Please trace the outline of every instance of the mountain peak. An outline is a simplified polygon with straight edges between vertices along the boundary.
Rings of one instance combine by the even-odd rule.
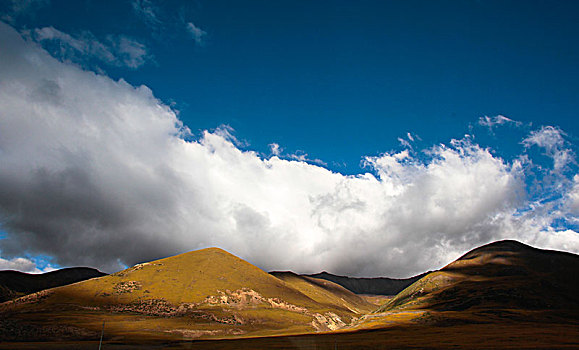
[[[470,252],[484,250],[499,250],[514,251],[518,251],[530,249],[537,249],[518,241],[510,239],[505,240],[501,240],[489,243],[474,249]]]
[[[524,252],[536,251],[537,249],[525,244],[515,240],[500,240],[502,241],[497,241],[481,246],[470,251],[464,254],[464,255],[457,259],[457,261],[468,260],[483,256],[490,254],[504,254],[509,255]]]

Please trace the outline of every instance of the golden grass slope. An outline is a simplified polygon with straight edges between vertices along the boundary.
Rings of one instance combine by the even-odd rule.
[[[341,286],[331,281],[296,274],[288,271],[280,272],[270,272],[270,274],[282,280],[295,289],[301,292],[316,302],[320,305],[326,305],[329,307],[336,307],[340,305],[354,313],[359,314],[365,314],[375,309],[375,305],[371,303]]]
[[[108,338],[125,340],[134,339],[184,339],[292,334],[336,330],[372,309],[372,305],[341,287],[313,279],[297,278],[278,278],[268,274],[255,266],[220,249],[209,248],[138,265],[111,275],[45,291],[2,304],[0,308],[3,318],[0,339],[12,340],[67,339],[94,339],[105,320]]]
[[[72,294],[76,297],[89,297],[93,303],[128,303],[140,299],[163,299],[169,303],[177,305],[183,303],[199,303],[209,296],[218,294],[218,291],[233,291],[245,288],[250,288],[258,292],[265,297],[283,297],[287,302],[294,303],[299,301],[308,304],[314,304],[297,291],[287,287],[284,283],[274,278],[255,266],[227,252],[217,248],[209,248],[137,265],[104,278],[97,279],[74,285],[68,287],[66,292]]]

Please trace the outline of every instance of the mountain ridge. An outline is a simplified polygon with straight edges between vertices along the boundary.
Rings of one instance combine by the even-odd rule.
[[[430,272],[426,272],[412,277],[399,279],[384,277],[375,277],[371,278],[365,277],[353,277],[336,275],[324,271],[314,274],[307,274],[303,276],[324,279],[336,283],[357,294],[382,295],[386,295],[390,296],[395,295]]]
[[[85,267],[70,267],[48,272],[41,274],[33,274],[12,270],[6,270],[0,271],[0,303],[12,299],[43,290],[78,282],[92,278],[106,276],[107,274],[93,268]]]

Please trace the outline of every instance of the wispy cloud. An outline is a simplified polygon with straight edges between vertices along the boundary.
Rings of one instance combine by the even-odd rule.
[[[4,261],[27,253],[51,255],[59,265],[90,265],[110,272],[130,264],[209,246],[220,246],[267,269],[290,269],[300,272],[316,272],[323,269],[340,274],[406,276],[444,265],[468,249],[496,239],[513,238],[536,246],[579,252],[579,234],[570,226],[560,229],[555,223],[576,217],[576,180],[560,181],[559,197],[528,200],[527,174],[534,170],[517,158],[506,161],[467,137],[425,149],[429,157],[420,157],[406,150],[366,158],[368,173],[350,177],[304,161],[308,157],[262,157],[258,153],[240,149],[231,138],[232,129],[206,131],[195,141],[181,138],[183,126],[174,111],[159,101],[149,88],[132,86],[57,60],[33,43],[26,42],[11,28],[0,23],[0,164],[0,212],[7,237],[0,241]],[[554,155],[565,149],[557,136],[565,137],[559,129],[544,127],[529,135],[524,144],[545,148]]]
[[[206,32],[191,22],[186,23],[186,29],[190,34],[197,45],[203,45],[205,37],[207,34]]]
[[[159,8],[153,4],[153,2],[149,0],[132,0],[131,4],[134,11],[144,22],[150,26],[155,27],[161,24],[161,21],[158,14]]]
[[[53,43],[57,45],[53,51],[58,57],[78,63],[86,63],[87,59],[96,59],[109,65],[116,66],[123,66],[133,69],[137,69],[146,63],[150,56],[145,45],[125,36],[116,36],[110,35],[106,37],[104,41],[99,41],[92,33],[85,31],[79,35],[73,36],[63,32],[53,27],[36,28],[33,33],[33,39],[41,43]]]
[[[408,132],[406,136],[406,138],[403,138],[399,137],[398,140],[401,146],[409,149],[413,150],[413,146],[412,144],[417,140],[419,140],[420,142],[421,138],[417,135],[413,135],[412,133]]]
[[[18,18],[24,16],[33,16],[39,10],[49,5],[51,0],[5,0],[5,2],[9,3],[7,12],[3,14],[0,18],[4,21],[9,23],[13,23]]]
[[[131,4],[134,12],[153,32],[153,36],[158,40],[162,40],[168,36],[184,32],[193,39],[196,45],[201,46],[205,44],[207,32],[192,22],[186,19],[190,13],[187,6],[183,6],[177,11],[173,11],[169,8],[162,6],[158,6],[154,0],[132,0]]]
[[[571,189],[566,195],[565,202],[563,207],[564,215],[570,217],[575,224],[579,224],[579,175],[574,175],[573,180],[573,184]]]
[[[544,149],[546,155],[553,159],[555,169],[560,170],[570,163],[575,162],[575,156],[573,151],[568,146],[564,138],[566,135],[561,129],[551,126],[543,126],[540,130],[532,131],[529,136],[522,141],[522,143],[525,147],[529,148],[533,146],[537,146]]]
[[[137,41],[124,36],[108,36],[107,39],[117,56],[116,63],[122,63],[122,65],[135,69],[144,65],[151,57],[145,45]]]
[[[482,126],[487,127],[490,133],[495,134],[493,129],[499,126],[507,125],[511,125],[516,127],[520,127],[524,124],[522,122],[511,119],[502,115],[498,115],[490,118],[489,116],[479,117],[478,124]]]
[[[282,150],[280,147],[280,145],[276,143],[271,143],[273,144],[269,144],[271,154],[274,156],[278,156],[281,154]]]
[[[327,163],[321,160],[322,159],[312,158],[306,153],[300,150],[293,153],[285,153],[283,148],[277,143],[273,143],[269,145],[270,149],[271,155],[279,158],[293,160],[315,164],[322,166],[327,166]]]

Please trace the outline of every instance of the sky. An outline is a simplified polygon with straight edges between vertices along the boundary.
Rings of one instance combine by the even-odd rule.
[[[93,266],[110,273],[141,262],[211,246],[221,247],[267,270],[291,270],[302,273],[326,271],[343,275],[405,277],[444,266],[470,249],[498,239],[516,239],[533,246],[579,253],[579,178],[577,161],[579,93],[579,4],[567,1],[318,1],[175,1],[133,0],[114,1],[0,0],[0,268],[39,273],[66,266]]]

